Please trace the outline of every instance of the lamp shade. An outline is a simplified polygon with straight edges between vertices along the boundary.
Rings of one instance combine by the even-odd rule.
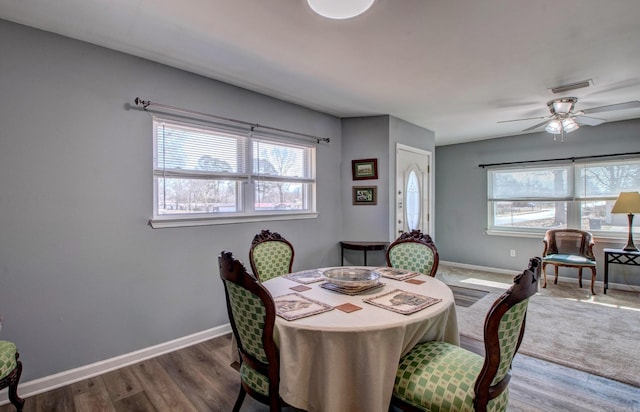
[[[371,7],[375,0],[307,0],[308,3],[312,10],[323,17],[334,19],[346,19],[355,17],[363,13]]]
[[[640,213],[640,192],[621,192],[618,197],[610,213],[623,213],[627,214],[632,213]]]

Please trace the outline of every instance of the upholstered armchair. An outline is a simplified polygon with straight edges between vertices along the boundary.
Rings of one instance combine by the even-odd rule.
[[[542,261],[543,283],[542,287],[546,288],[547,283],[546,274],[546,266],[550,264],[554,266],[554,284],[557,284],[558,276],[558,267],[567,267],[578,268],[578,275],[579,287],[582,288],[582,268],[588,268],[592,271],[591,284],[591,293],[595,296],[594,286],[596,275],[596,262],[593,250],[594,242],[591,232],[573,229],[554,229],[547,231],[543,240],[544,246]]]

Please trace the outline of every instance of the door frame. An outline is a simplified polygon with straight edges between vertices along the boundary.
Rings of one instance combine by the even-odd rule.
[[[434,192],[433,153],[430,151],[399,143],[396,143],[394,158],[395,168],[391,184],[393,189],[390,192],[390,221],[389,230],[391,242],[397,238],[396,229],[396,222],[398,218],[397,213],[397,197],[398,189],[397,185],[399,172],[399,164],[398,159],[399,151],[402,150],[426,156],[428,175],[427,179],[428,191],[428,203],[427,207],[428,221],[427,227],[429,235],[435,240],[434,231],[434,223],[435,219],[434,210]]]

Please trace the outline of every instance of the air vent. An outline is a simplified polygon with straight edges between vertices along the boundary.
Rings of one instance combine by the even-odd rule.
[[[593,84],[593,81],[590,79],[587,80],[578,82],[570,84],[558,86],[551,88],[547,89],[553,94],[564,93],[573,90],[588,87]]]

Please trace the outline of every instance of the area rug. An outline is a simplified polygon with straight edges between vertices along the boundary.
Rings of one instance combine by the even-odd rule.
[[[607,295],[602,294],[602,288],[596,288],[597,295],[591,296],[588,287],[580,289],[576,282],[549,282],[546,289],[540,288],[538,293],[530,299],[525,335],[519,353],[546,360],[583,371],[640,387],[640,291],[633,292],[608,289]],[[486,290],[488,294],[469,307],[456,306],[460,334],[483,341],[483,324],[486,314],[493,303],[512,282],[513,276],[442,266],[438,270],[438,278],[450,285]]]

